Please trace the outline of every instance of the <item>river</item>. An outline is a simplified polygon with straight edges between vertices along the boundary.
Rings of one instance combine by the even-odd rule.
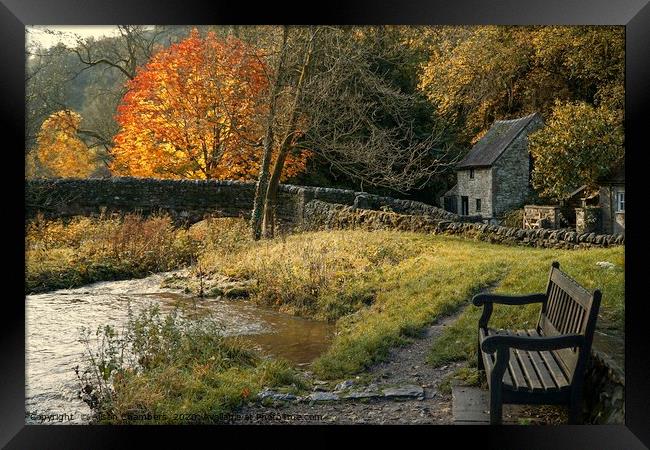
[[[67,289],[26,296],[26,423],[63,424],[86,424],[91,410],[76,396],[79,387],[73,368],[81,363],[85,349],[80,339],[82,326],[94,332],[98,326],[110,324],[120,331],[128,318],[128,305],[135,313],[150,304],[158,304],[162,312],[169,312],[179,305],[206,312],[223,326],[225,335],[240,335],[254,344],[262,353],[284,358],[298,366],[307,365],[328,347],[334,328],[327,323],[291,316],[241,300],[199,299],[188,297],[175,290],[160,288],[160,283],[168,274],[157,274],[143,279],[105,282],[101,282],[74,289]]]

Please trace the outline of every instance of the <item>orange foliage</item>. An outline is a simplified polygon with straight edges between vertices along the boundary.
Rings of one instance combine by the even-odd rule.
[[[115,174],[146,177],[212,179],[255,179],[258,173],[261,156],[261,147],[252,145],[261,134],[257,118],[264,114],[265,101],[261,101],[268,87],[264,63],[255,54],[255,49],[232,37],[221,41],[212,32],[203,39],[195,29],[188,38],[157,53],[128,83],[128,91],[118,109],[117,120],[121,128],[115,139],[111,169]],[[301,153],[287,161],[284,176],[292,176],[304,170],[306,162],[306,153]]]
[[[52,114],[42,123],[37,140],[37,147],[32,160],[28,162],[28,172],[35,176],[73,177],[82,178],[88,177],[97,167],[95,155],[77,135],[82,116],[77,113],[69,110],[62,110]]]

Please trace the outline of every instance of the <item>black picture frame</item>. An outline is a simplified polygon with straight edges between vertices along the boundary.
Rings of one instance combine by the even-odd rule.
[[[262,4],[217,1],[213,3],[188,0],[170,2],[158,0],[101,2],[97,0],[0,0],[0,114],[5,157],[11,157],[4,167],[6,221],[14,226],[12,244],[3,246],[6,283],[14,288],[4,297],[0,382],[0,444],[9,448],[115,448],[130,445],[151,445],[151,435],[164,440],[179,439],[187,443],[198,434],[215,433],[207,442],[213,445],[246,445],[251,431],[277,433],[278,440],[268,440],[272,444],[285,445],[294,439],[301,445],[312,445],[314,439],[304,436],[295,439],[294,430],[288,435],[285,427],[238,426],[234,427],[130,427],[25,425],[25,341],[25,310],[17,297],[25,293],[20,280],[24,280],[24,203],[24,172],[18,169],[23,164],[25,91],[24,80],[25,25],[176,24],[330,24],[393,24],[624,25],[626,29],[626,145],[627,191],[634,206],[626,216],[626,413],[625,426],[592,426],[416,427],[398,430],[394,427],[350,427],[381,438],[402,430],[409,436],[420,433],[429,445],[446,442],[455,447],[472,442],[484,448],[545,448],[633,449],[650,447],[650,404],[649,357],[645,347],[648,339],[647,323],[650,318],[649,302],[644,295],[644,223],[641,213],[643,154],[647,152],[646,121],[650,99],[650,0],[500,0],[370,1],[330,1],[318,5],[284,6],[274,2]],[[311,432],[348,432],[351,428],[302,426],[301,430]]]

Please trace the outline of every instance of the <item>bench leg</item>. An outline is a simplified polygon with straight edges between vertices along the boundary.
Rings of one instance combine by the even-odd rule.
[[[582,423],[581,416],[581,411],[579,405],[573,405],[573,404],[569,406],[568,423],[571,424],[580,424]]]
[[[508,364],[509,356],[509,349],[506,347],[498,347],[495,364],[490,374],[490,425],[498,425],[502,423],[502,382],[505,370]]]
[[[582,417],[581,398],[578,396],[572,396],[569,404],[568,413],[568,424],[582,424]]]
[[[582,385],[581,380],[577,380],[572,387],[571,393],[569,401],[568,416],[568,424],[580,424],[582,421]]]
[[[480,338],[479,338],[477,346],[477,366],[479,371],[485,371],[485,368],[482,356],[482,351],[480,345]]]
[[[501,385],[496,386],[495,387],[494,383],[490,390],[490,425],[500,425],[502,422],[502,410]]]

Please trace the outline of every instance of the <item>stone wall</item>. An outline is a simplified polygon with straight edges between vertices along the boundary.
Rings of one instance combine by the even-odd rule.
[[[533,228],[540,228],[557,229],[561,227],[561,214],[559,206],[531,205],[525,205],[523,219],[522,228],[526,229]]]
[[[624,424],[625,398],[625,380],[623,371],[604,353],[592,350],[585,376],[584,396],[583,409],[585,413],[585,423],[592,424]]]
[[[525,230],[523,229],[478,223],[451,221],[438,218],[408,214],[398,214],[393,212],[357,209],[352,206],[340,205],[315,200],[307,203],[304,210],[304,228],[308,230],[343,229],[388,230],[409,231],[436,234],[455,234],[487,242],[538,247],[572,249],[594,247],[605,247],[624,244],[624,235],[597,235],[593,233],[580,234],[563,230],[535,229]]]
[[[27,217],[40,213],[48,217],[67,217],[77,215],[96,215],[103,211],[107,213],[120,212],[118,213],[139,212],[146,215],[160,211],[166,212],[176,219],[192,221],[199,221],[205,214],[214,213],[230,217],[243,215],[250,211],[255,188],[254,184],[231,181],[208,181],[147,179],[120,177],[121,178],[37,180],[27,181],[25,196]]]
[[[255,182],[212,180],[175,180],[116,177],[101,179],[78,179],[34,180],[26,181],[25,190],[26,216],[31,218],[39,212],[48,217],[68,217],[78,215],[97,215],[101,213],[118,213],[139,212],[146,215],[161,211],[169,213],[173,218],[180,221],[195,222],[210,214],[231,217],[247,217],[251,212],[255,189]],[[286,185],[280,185],[276,215],[281,223],[297,226],[301,224],[305,205],[312,200],[316,200],[354,206],[356,198],[361,199],[362,207],[370,209],[384,209],[392,211],[454,221],[461,220],[457,215],[424,203],[340,189]]]

